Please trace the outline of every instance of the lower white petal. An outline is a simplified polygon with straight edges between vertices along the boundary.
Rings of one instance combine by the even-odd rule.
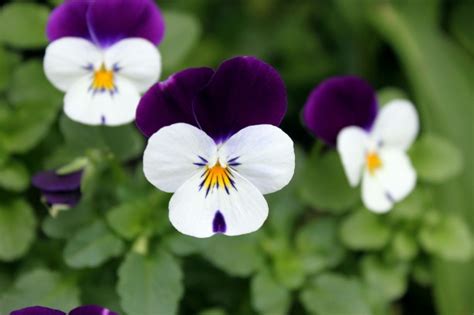
[[[71,37],[67,37],[56,40],[47,46],[43,65],[46,76],[53,85],[60,90],[66,91],[81,78],[89,73],[94,67],[98,67],[102,59],[102,53],[94,44],[87,40],[81,38]]]
[[[268,215],[268,206],[263,196],[254,185],[234,171],[232,175],[233,184],[226,190],[224,186],[212,187],[209,191],[201,185],[203,181],[202,172],[199,172],[181,186],[172,197],[169,208],[169,218],[174,227],[183,234],[201,238],[211,236],[217,233],[225,234],[231,236],[245,234],[253,232],[257,230],[262,226]]]
[[[102,125],[114,126],[129,123],[134,120],[136,108],[139,102],[140,96],[134,85],[127,80],[122,78],[116,77],[114,84],[116,91],[95,91],[91,89],[91,84],[92,80],[91,76],[85,76],[79,80],[67,91],[64,101],[64,111],[69,118],[78,122],[91,125]]]
[[[272,125],[256,125],[242,129],[234,135],[220,148],[219,153],[221,161],[225,161],[260,190],[261,194],[268,194],[279,190],[288,184],[294,174],[295,164],[295,156],[293,142],[289,136],[280,129]]]
[[[150,42],[141,38],[128,38],[118,42],[105,51],[105,64],[108,69],[117,69],[117,75],[126,78],[136,85],[137,89],[140,93],[146,91],[159,79],[161,72],[161,57],[159,52],[155,46]]]
[[[386,191],[379,179],[366,171],[364,174],[362,181],[362,199],[364,204],[369,210],[380,213],[387,212],[392,208],[393,204],[393,200],[388,196]]]
[[[400,150],[392,149],[387,148],[380,150],[380,157],[383,164],[377,175],[391,199],[395,201],[399,201],[406,197],[414,188],[416,184],[416,172],[409,158],[405,152]]]
[[[359,183],[362,175],[362,171],[364,167],[367,147],[369,139],[369,137],[366,131],[358,127],[351,126],[345,128],[338,134],[337,143],[337,149],[341,158],[344,170],[351,186],[356,187]]]
[[[419,120],[417,111],[413,104],[405,100],[394,100],[382,108],[376,119],[372,130],[372,134],[376,141],[381,141],[386,146],[391,146],[403,150],[407,150],[416,138],[419,131]]]
[[[150,137],[146,148],[144,152],[143,163],[144,173],[146,177],[155,187],[166,192],[174,192],[198,171],[208,164],[213,165],[217,157],[215,142],[206,134],[201,130],[191,125],[183,123],[178,123],[162,128]]]

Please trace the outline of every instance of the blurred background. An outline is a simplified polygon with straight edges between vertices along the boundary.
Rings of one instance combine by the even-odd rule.
[[[62,1],[5,1],[0,10],[0,315],[17,308],[37,304],[67,310],[81,304],[98,304],[127,315],[196,314],[202,315],[285,314],[348,315],[418,314],[469,315],[474,313],[474,143],[474,1],[470,0],[240,0],[157,0],[165,15],[167,30],[164,42],[158,46],[163,58],[163,79],[173,72],[192,66],[218,66],[222,61],[236,55],[253,55],[275,66],[287,84],[289,108],[282,127],[297,144],[297,172],[289,187],[269,196],[270,216],[262,231],[236,238],[219,237],[201,240],[179,235],[166,218],[169,195],[155,190],[142,176],[141,159],[145,141],[133,125],[113,128],[83,126],[66,119],[61,110],[62,95],[49,84],[42,71],[42,59],[47,42],[44,31],[50,10]],[[408,98],[418,107],[423,131],[410,153],[420,179],[415,191],[388,214],[374,215],[362,207],[359,190],[349,188],[337,155],[306,131],[299,116],[309,92],[326,77],[356,73],[376,87],[381,105],[393,98]],[[85,160],[81,200],[78,206],[51,216],[38,191],[31,187],[30,178],[36,172],[77,163]]]

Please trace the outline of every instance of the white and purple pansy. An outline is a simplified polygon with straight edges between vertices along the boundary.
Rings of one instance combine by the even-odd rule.
[[[46,32],[51,42],[47,48],[44,59],[44,69],[47,77],[55,87],[62,91],[66,92],[64,100],[64,111],[72,120],[91,125],[120,125],[134,121],[136,108],[140,98],[140,93],[144,92],[158,80],[161,70],[161,58],[156,46],[164,37],[164,21],[159,9],[152,0],[67,0],[54,10],[49,19]]]
[[[411,103],[405,100],[394,100],[385,105],[382,109],[378,110],[375,91],[362,79],[352,76],[344,76],[329,79],[320,84],[311,94],[305,106],[304,118],[308,128],[330,145],[336,144],[346,175],[351,186],[356,187],[362,180],[362,201],[367,208],[375,212],[385,212],[390,210],[395,203],[405,198],[414,188],[416,184],[416,173],[407,154],[408,149],[416,138],[419,130],[419,121],[417,111]]]
[[[153,86],[143,97],[138,107],[136,121],[138,127],[149,139],[144,155],[144,172],[147,179],[160,190],[173,193],[169,206],[169,219],[176,229],[185,234],[196,237],[208,237],[217,233],[229,235],[240,235],[255,231],[261,227],[268,215],[268,205],[263,195],[277,191],[288,184],[294,174],[295,160],[293,142],[278,126],[285,115],[287,102],[285,86],[279,74],[269,65],[253,57],[236,57],[222,63],[216,71],[209,68],[193,68],[176,73],[166,80]]]
[[[51,308],[39,306],[34,306],[12,311],[9,315],[66,315],[66,313],[62,311]],[[81,306],[74,309],[67,314],[69,315],[118,315],[118,314],[106,308],[101,307],[96,305],[87,305],[85,306]]]

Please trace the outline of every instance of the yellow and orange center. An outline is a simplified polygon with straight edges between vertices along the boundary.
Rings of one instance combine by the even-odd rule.
[[[366,162],[367,168],[370,174],[373,175],[374,175],[375,171],[382,167],[382,162],[379,156],[376,152],[369,152],[366,157]]]
[[[203,175],[203,180],[201,184],[201,188],[204,187],[206,191],[206,196],[212,188],[221,188],[225,189],[227,193],[229,193],[229,189],[233,186],[233,182],[232,175],[230,171],[227,167],[222,167],[218,161],[213,167],[207,167]]]
[[[102,64],[100,68],[94,72],[92,87],[94,90],[98,90],[103,91],[103,90],[112,91],[115,89],[114,80],[114,74],[112,70],[107,70],[104,64]]]

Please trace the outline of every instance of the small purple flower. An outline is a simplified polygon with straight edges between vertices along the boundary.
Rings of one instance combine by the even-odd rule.
[[[174,193],[169,205],[170,222],[182,233],[197,237],[208,237],[215,234],[238,235],[252,232],[260,228],[268,216],[268,206],[263,195],[277,191],[286,186],[293,176],[295,159],[292,140],[278,128],[286,112],[287,103],[285,86],[278,73],[269,65],[253,57],[236,57],[222,63],[216,71],[208,68],[193,68],[176,73],[166,80],[153,86],[143,97],[138,107],[136,121],[138,127],[149,139],[144,155],[144,173],[148,180],[160,190]]]
[[[9,314],[11,315],[67,315],[64,312],[50,308],[39,306],[32,306],[34,307],[29,307],[14,311]],[[94,305],[86,305],[88,306],[83,306],[76,308],[69,312],[69,315],[118,315],[118,314],[109,310],[109,309]]]
[[[335,146],[339,132],[344,128],[350,126],[358,126],[364,129],[369,130],[376,118],[378,106],[375,92],[371,86],[365,81],[360,78],[353,76],[341,76],[328,79],[319,84],[311,93],[305,105],[303,114],[304,123],[314,135],[322,140],[328,145]]]
[[[61,175],[54,171],[44,171],[36,174],[32,179],[32,184],[41,191],[42,195],[46,204],[53,209],[67,209],[76,206],[80,199],[81,195],[80,188],[83,170],[79,170],[72,173]]]
[[[72,119],[82,123],[94,125],[119,125],[133,121],[140,94],[145,91],[158,80],[161,70],[161,58],[156,46],[164,36],[164,21],[159,9],[152,0],[67,0],[50,14],[46,32],[51,44],[47,47],[44,60],[44,69],[47,77],[55,87],[66,93],[64,101],[64,111]]]

